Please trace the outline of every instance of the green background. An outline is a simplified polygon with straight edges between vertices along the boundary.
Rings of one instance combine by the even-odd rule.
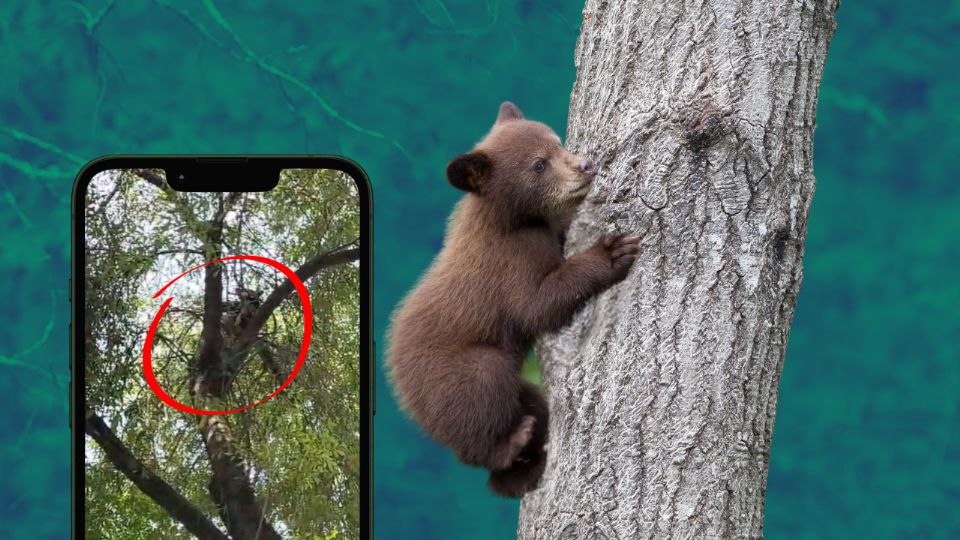
[[[69,530],[69,433],[67,427],[67,277],[69,273],[69,200],[72,177],[85,161],[106,153],[337,153],[353,157],[367,169],[375,189],[375,334],[382,337],[390,311],[440,247],[444,220],[458,194],[443,179],[444,163],[484,134],[504,98],[517,102],[528,115],[563,130],[574,72],[573,50],[581,18],[581,1],[472,1],[469,7],[432,0],[397,2],[154,1],[4,2],[0,8],[0,218],[3,240],[0,244],[0,520],[5,538],[64,538]],[[960,3],[878,1],[843,4],[822,87],[814,152],[818,185],[809,224],[805,273],[782,379],[767,495],[766,532],[770,538],[960,537],[960,316],[957,265],[960,261],[960,195],[955,154],[960,147]],[[464,467],[400,416],[380,373],[376,422],[375,519],[378,538],[509,538],[514,534],[518,504],[489,495],[483,472]]]

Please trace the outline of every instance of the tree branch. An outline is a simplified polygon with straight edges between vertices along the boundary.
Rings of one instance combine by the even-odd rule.
[[[166,181],[165,176],[155,169],[131,169],[131,172],[145,181],[166,192],[170,189],[170,188]]]
[[[88,219],[90,221],[104,212],[106,207],[107,207],[121,187],[119,181],[114,187],[112,191],[105,197],[103,201],[93,212]]]
[[[289,280],[285,280],[268,295],[261,306],[250,319],[234,346],[232,357],[237,358],[243,358],[257,339],[260,332],[270,315],[277,309],[284,299],[294,291],[293,283]],[[349,247],[355,243],[351,243],[334,249],[316,256],[304,263],[295,273],[301,281],[306,281],[325,268],[358,260],[361,250],[357,247]]]
[[[187,228],[198,237],[203,237],[204,233],[199,219],[193,211],[186,203],[179,193],[167,184],[164,175],[159,172],[155,169],[129,169],[133,174],[145,181],[161,190],[167,198],[176,208],[180,214]]]
[[[146,467],[113,432],[101,417],[94,413],[88,413],[85,424],[85,432],[97,442],[111,463],[143,492],[166,511],[170,516],[181,524],[191,533],[202,539],[230,540],[201,511],[172,487]]]

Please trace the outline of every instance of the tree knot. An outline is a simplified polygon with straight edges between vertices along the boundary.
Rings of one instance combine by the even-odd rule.
[[[699,152],[716,142],[723,134],[723,114],[718,109],[712,99],[708,97],[693,104],[686,108],[682,114],[682,120],[686,141],[692,151]]]

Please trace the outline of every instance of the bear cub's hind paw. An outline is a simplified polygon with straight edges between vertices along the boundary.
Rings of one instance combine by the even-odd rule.
[[[501,444],[496,453],[497,457],[494,464],[493,470],[506,469],[510,467],[530,441],[533,434],[533,429],[537,419],[531,415],[524,415],[517,426],[506,441]]]

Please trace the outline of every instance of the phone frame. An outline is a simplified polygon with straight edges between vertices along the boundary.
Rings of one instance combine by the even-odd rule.
[[[360,401],[360,429],[361,433],[360,456],[360,539],[372,538],[372,459],[373,445],[372,416],[375,412],[375,383],[374,378],[375,344],[372,337],[373,211],[372,191],[368,176],[356,162],[344,157],[332,155],[112,155],[98,158],[86,164],[77,175],[73,187],[71,206],[71,276],[68,286],[71,309],[69,360],[71,379],[69,386],[69,411],[71,435],[71,538],[82,538],[85,533],[85,482],[84,459],[85,432],[74,428],[85,423],[85,393],[74,390],[85,388],[84,369],[84,363],[83,332],[74,332],[74,328],[85,328],[85,218],[84,205],[87,188],[96,174],[108,170],[140,168],[165,169],[169,186],[182,191],[264,191],[263,179],[265,174],[279,174],[282,169],[333,169],[343,172],[352,178],[357,186],[360,218]],[[203,188],[180,190],[186,185],[170,181],[170,174],[203,177]],[[253,189],[236,189],[248,185]]]

